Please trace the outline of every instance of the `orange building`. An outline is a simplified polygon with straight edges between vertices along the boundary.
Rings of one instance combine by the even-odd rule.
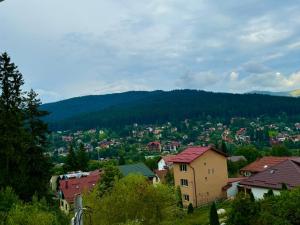
[[[218,199],[227,198],[225,188],[228,182],[227,163],[226,154],[217,150],[211,146],[207,147],[189,147],[172,159],[173,163],[175,186],[180,186],[183,200],[183,205],[188,206],[191,202],[195,208],[196,207],[203,205]]]

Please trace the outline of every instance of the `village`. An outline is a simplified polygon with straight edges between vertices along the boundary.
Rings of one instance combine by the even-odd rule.
[[[230,201],[236,198],[240,193],[251,194],[256,201],[261,200],[271,192],[275,195],[280,195],[281,190],[290,190],[300,186],[300,162],[299,151],[300,123],[289,125],[280,123],[264,124],[258,120],[247,124],[246,118],[233,118],[228,126],[218,123],[207,122],[203,124],[187,120],[183,121],[180,128],[169,123],[161,126],[141,126],[135,124],[127,129],[128,136],[118,137],[116,133],[95,129],[86,131],[68,132],[56,132],[49,137],[58,139],[55,151],[57,159],[67,157],[69,153],[68,146],[77,144],[83,146],[89,161],[84,171],[65,171],[57,169],[50,183],[52,192],[60,201],[60,209],[68,215],[76,212],[76,199],[87,191],[91,191],[98,184],[105,173],[105,164],[111,163],[119,170],[123,177],[133,174],[143,175],[148,182],[154,186],[161,184],[172,186],[175,190],[179,187],[183,208],[201,208],[217,201]],[[226,213],[225,209],[218,209],[219,217]],[[64,163],[57,161],[57,168],[62,168]]]

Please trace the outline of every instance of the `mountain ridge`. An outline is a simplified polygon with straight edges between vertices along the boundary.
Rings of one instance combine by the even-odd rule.
[[[42,109],[53,113],[45,119],[52,130],[86,129],[98,127],[112,127],[118,129],[127,125],[135,123],[143,124],[162,123],[169,121],[181,121],[187,118],[191,119],[195,118],[205,120],[209,117],[217,118],[221,121],[227,122],[233,117],[237,117],[241,116],[253,118],[262,115],[273,117],[283,113],[292,118],[296,116],[300,116],[300,98],[296,98],[255,94],[237,94],[208,92],[199,90],[185,90],[138,92],[128,92],[116,94],[93,96],[85,96],[56,103],[42,105]]]

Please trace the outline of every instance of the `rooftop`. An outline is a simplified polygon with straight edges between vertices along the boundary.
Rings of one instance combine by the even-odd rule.
[[[89,173],[89,175],[85,176],[78,177],[76,178],[60,180],[59,185],[60,183],[60,189],[62,192],[65,200],[69,202],[69,203],[73,203],[75,201],[75,197],[80,194],[81,194],[85,191],[89,191],[96,185],[100,178],[100,172],[101,171],[97,170]]]
[[[269,167],[269,168],[250,177],[240,182],[241,185],[267,188],[276,189],[282,189],[282,183],[286,184],[289,189],[300,186],[300,162],[296,160],[289,159],[285,159],[285,160],[273,166]]]
[[[150,178],[152,178],[156,175],[143,163],[136,163],[138,164],[133,164],[118,166],[119,169],[124,176],[126,176],[130,174],[140,174],[144,176]]]
[[[258,159],[257,160],[242,168],[241,171],[247,171],[256,173],[259,172],[266,170],[268,168],[284,161],[287,159],[291,159],[300,160],[300,157],[281,157],[268,156]]]
[[[226,154],[222,153],[224,152],[219,151],[214,148],[210,146],[206,147],[198,146],[192,146],[194,147],[189,147],[180,153],[175,156],[172,160],[173,162],[178,163],[190,163],[202,155],[206,152],[210,150],[212,150],[220,154],[225,156]]]

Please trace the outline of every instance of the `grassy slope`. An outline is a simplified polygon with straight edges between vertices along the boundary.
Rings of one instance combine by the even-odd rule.
[[[195,209],[193,214],[183,216],[185,217],[172,222],[173,225],[209,225],[209,216],[210,206],[206,206],[199,208]],[[230,206],[229,202],[225,202],[217,204],[217,209],[221,209],[222,208],[226,210],[227,213],[230,207]],[[220,215],[220,223],[222,219],[222,218]]]

